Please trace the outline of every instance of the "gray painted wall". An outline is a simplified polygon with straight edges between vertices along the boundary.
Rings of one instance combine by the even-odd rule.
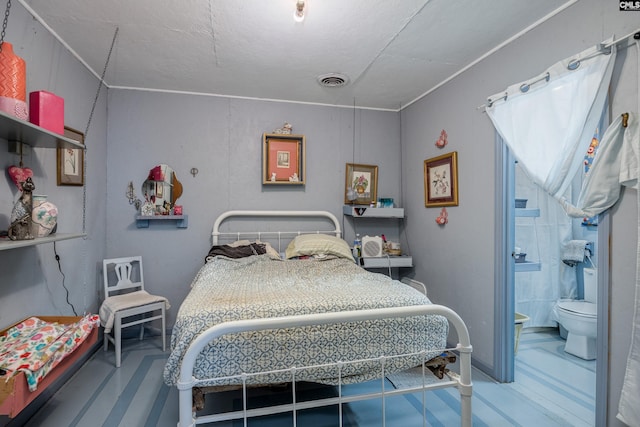
[[[430,298],[457,311],[468,324],[474,349],[473,357],[476,363],[492,370],[494,363],[494,309],[496,273],[494,267],[495,205],[500,195],[493,192],[500,165],[495,164],[496,150],[494,130],[488,117],[476,108],[485,102],[486,97],[503,90],[509,85],[536,75],[553,63],[598,43],[612,35],[619,37],[638,29],[638,13],[619,12],[617,3],[594,0],[582,0],[499,51],[450,82],[403,111],[401,119],[404,168],[403,180],[407,218],[407,235],[411,235],[416,279],[428,283]],[[610,339],[609,426],[622,424],[615,420],[631,333],[634,294],[637,215],[635,190],[625,190],[621,201],[612,211],[610,318]],[[460,206],[449,208],[449,224],[443,228],[436,225],[435,219],[440,209],[424,209],[422,177],[423,160],[454,149],[459,153]],[[637,50],[633,48],[619,53],[612,88],[612,113],[616,115],[628,110],[637,112],[638,88]],[[443,128],[449,133],[449,144],[442,152],[433,145]]]
[[[397,113],[357,109],[355,116],[355,158],[353,133],[354,109],[214,97],[121,90],[109,90],[107,226],[107,256],[144,255],[145,275],[150,290],[167,296],[174,306],[169,312],[169,324],[173,323],[179,305],[189,290],[189,286],[211,245],[212,223],[220,213],[232,209],[316,209],[329,210],[341,219],[345,184],[345,163],[351,162],[379,165],[379,195],[393,198],[400,203],[400,179],[399,122]],[[132,181],[138,197],[142,197],[141,187],[151,168],[159,163],[167,163],[174,169],[185,190],[179,201],[189,218],[188,229],[177,229],[173,223],[153,224],[148,229],[136,228],[134,217],[136,212],[124,196],[128,183]],[[304,134],[306,138],[307,182],[304,187],[270,187],[261,185],[262,147],[262,134],[280,127],[286,121],[292,124],[294,133]],[[194,178],[189,172],[194,166],[199,172]],[[350,223],[344,222],[349,233]]]
[[[27,93],[38,90],[47,90],[65,98],[65,125],[85,132],[98,86],[98,80],[15,1],[11,9],[6,38],[14,46],[14,51],[25,60],[27,72]],[[103,258],[105,246],[106,186],[106,89],[102,89],[86,139],[87,183],[86,238],[57,242],[56,247],[65,277],[64,282],[69,291],[68,299],[80,315],[84,312],[97,312],[98,307],[96,275],[97,261]],[[0,329],[31,315],[74,315],[71,306],[67,304],[66,292],[62,285],[63,279],[55,259],[53,243],[0,252]],[[37,148],[24,159],[24,165],[33,169],[36,193],[48,195],[48,200],[54,202],[59,210],[58,231],[63,232],[82,232],[83,187],[56,186],[56,149]],[[3,172],[3,178],[0,184],[0,229],[7,229],[12,208],[20,194],[6,172],[7,166],[19,164],[19,157],[7,151],[7,143],[0,141],[0,166]]]

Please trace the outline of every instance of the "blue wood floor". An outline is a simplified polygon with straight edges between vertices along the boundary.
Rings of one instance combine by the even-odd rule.
[[[127,340],[124,346],[122,368],[115,369],[113,351],[104,352],[100,349],[45,405],[26,425],[27,427],[94,426],[116,427],[176,426],[178,417],[177,390],[166,386],[162,380],[162,373],[167,354],[162,352],[160,338],[150,338],[143,341]],[[564,342],[553,329],[522,334],[516,361],[516,382],[509,384],[498,384],[478,370],[473,369],[473,426],[590,426],[594,425],[595,361],[588,362],[563,352]],[[459,425],[459,397],[455,388],[427,392],[427,426],[448,426]],[[421,394],[389,397],[385,403],[386,426],[422,426]],[[380,399],[348,404],[343,408],[343,422],[345,426],[382,426]],[[297,426],[337,426],[337,409],[333,407],[300,413]],[[253,420],[249,426],[284,426],[293,425],[289,414]],[[256,400],[279,400],[286,391],[281,390],[261,389],[253,392]],[[223,393],[213,400],[223,405],[238,406],[240,401],[235,393]],[[310,395],[322,395],[334,393],[333,388],[314,385],[309,385],[300,392]],[[380,381],[352,386],[344,392],[379,387]],[[241,426],[241,422],[216,424],[220,426]],[[210,404],[213,394],[206,400]]]

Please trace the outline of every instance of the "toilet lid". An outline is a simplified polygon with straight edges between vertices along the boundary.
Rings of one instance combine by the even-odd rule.
[[[558,307],[563,310],[571,312],[580,315],[592,317],[596,317],[597,313],[597,308],[596,304],[588,302],[582,301],[563,301],[558,303]]]

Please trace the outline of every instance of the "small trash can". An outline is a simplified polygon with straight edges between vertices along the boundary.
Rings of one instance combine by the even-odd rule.
[[[523,326],[523,324],[530,320],[529,317],[523,314],[516,312],[515,315],[515,342],[514,355],[516,355],[518,351],[519,342],[520,336]]]

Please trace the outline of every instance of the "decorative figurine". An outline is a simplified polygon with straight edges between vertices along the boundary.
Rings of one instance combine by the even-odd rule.
[[[274,171],[271,175],[270,181],[272,182],[276,182],[276,174]]]
[[[442,148],[447,145],[448,141],[447,140],[448,136],[445,130],[443,129],[441,132],[439,139],[436,141],[435,146],[439,148]]]
[[[22,194],[14,206],[10,218],[10,226],[8,230],[8,237],[12,240],[30,240],[34,239],[32,232],[32,214],[33,204],[32,193],[35,188],[35,186],[30,176],[23,182],[21,182]]]
[[[292,176],[289,177],[289,181],[292,182],[297,182],[299,181],[299,177],[298,177],[297,173],[294,172]]]
[[[448,223],[448,213],[446,209],[446,208],[443,207],[441,211],[439,216],[436,219],[436,223],[439,225],[443,226]]]
[[[155,207],[151,202],[147,201],[141,206],[141,215],[144,216],[154,216],[155,214]]]
[[[163,204],[163,214],[165,215],[169,215],[171,210],[171,204],[170,202],[165,200]]]
[[[292,125],[289,123],[285,122],[282,128],[277,129],[272,132],[275,134],[285,134],[289,135],[292,134]]]
[[[140,209],[140,214],[143,216],[154,216],[155,214],[155,206],[153,202],[150,199],[147,193],[145,191],[145,201],[142,205]]]

